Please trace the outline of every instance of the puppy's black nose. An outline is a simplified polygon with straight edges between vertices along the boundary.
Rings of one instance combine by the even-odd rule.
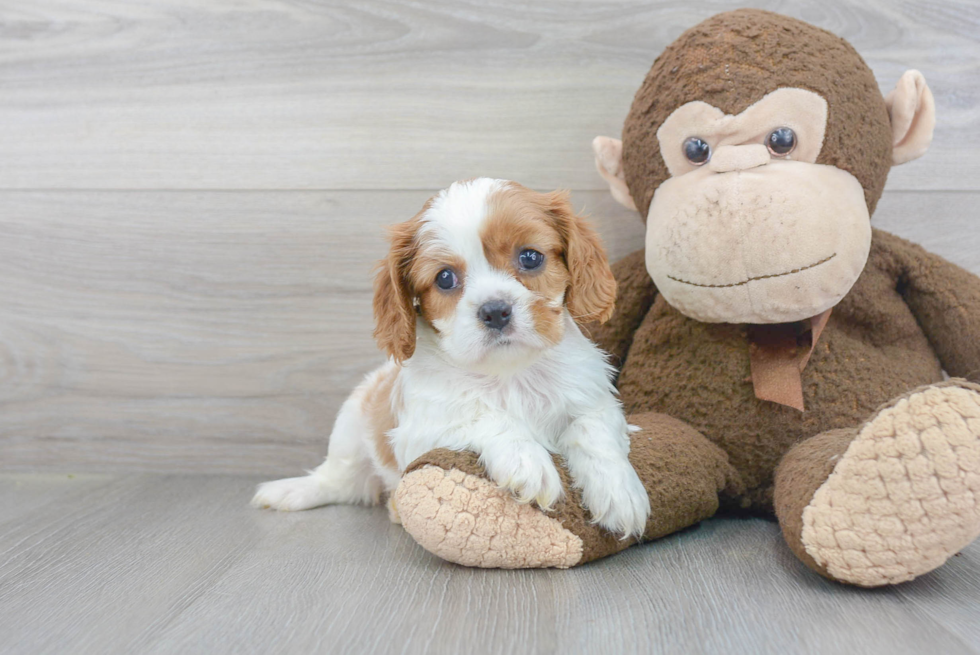
[[[512,313],[512,306],[503,300],[494,300],[486,303],[479,308],[478,312],[478,316],[485,326],[492,329],[501,330],[508,324]]]

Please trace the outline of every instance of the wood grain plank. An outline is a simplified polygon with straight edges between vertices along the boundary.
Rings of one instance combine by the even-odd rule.
[[[976,644],[951,633],[924,611],[922,600],[913,592],[907,604],[895,588],[867,591],[827,582],[802,565],[787,548],[776,523],[760,519],[716,518],[693,529],[625,552],[621,555],[554,578],[559,640],[557,651],[574,650],[580,642],[603,644],[608,651],[707,654],[724,653],[923,653],[934,647],[960,653],[976,652]],[[977,562],[975,545],[968,550],[971,558],[935,572],[935,579],[969,578]],[[949,598],[951,606],[961,611],[970,612],[974,590]]]
[[[970,597],[980,586],[980,545],[974,544],[956,556],[951,565],[942,569],[934,574],[922,577],[898,588],[899,595],[916,611],[928,615],[935,623],[944,627],[947,631],[975,649],[980,651],[980,625],[976,603],[961,603],[962,599]],[[958,565],[961,559],[967,560],[964,565]]]
[[[445,563],[425,552],[379,508],[338,506],[291,514],[254,510],[245,505],[255,478],[236,476],[173,476],[135,475],[65,498],[61,482],[48,480],[51,502],[0,535],[0,651],[41,653],[210,653],[233,652],[427,653],[595,652],[711,654],[721,652],[766,654],[847,652],[888,655],[933,652],[955,655],[979,652],[972,632],[956,632],[934,614],[971,616],[980,597],[975,577],[980,573],[980,549],[975,545],[941,569],[909,585],[873,591],[844,587],[821,578],[798,563],[782,542],[777,525],[760,519],[721,519],[581,568],[568,571],[507,571],[468,569]],[[32,481],[30,494],[45,497],[45,478]]]
[[[45,653],[133,653],[132,642],[172,620],[261,538],[263,532],[232,509],[245,506],[249,484],[240,481],[230,484],[224,478],[199,476],[188,482],[175,477],[125,477],[95,489],[76,489],[76,494],[47,505],[0,532],[0,649],[4,652]]]
[[[21,473],[5,472],[0,474],[0,496],[3,500],[0,504],[0,534],[7,533],[16,522],[29,515],[36,515],[45,505],[62,502],[67,499],[76,497],[112,483],[116,476],[93,473],[72,474],[54,473]]]
[[[298,471],[320,461],[336,409],[363,374],[383,360],[371,337],[371,267],[386,251],[382,226],[412,217],[432,192],[274,193],[0,192],[0,396],[0,469],[31,469],[45,462],[65,471],[94,470]],[[575,194],[576,204],[590,212],[616,258],[641,246],[642,226],[603,192]]]
[[[656,55],[686,28],[719,11],[746,5],[772,9],[815,23],[850,40],[874,70],[885,92],[908,67],[923,71],[935,93],[940,121],[933,148],[925,160],[894,170],[889,189],[980,190],[980,12],[974,2],[899,0],[717,0],[710,2],[627,0],[593,3],[546,0],[533,3],[388,0],[307,2],[279,0],[197,3],[186,0],[122,3],[113,0],[0,2],[0,188],[195,189],[436,189],[455,179],[484,175],[518,179],[533,187],[603,188],[592,164],[589,142],[597,134],[618,135],[635,91]]]

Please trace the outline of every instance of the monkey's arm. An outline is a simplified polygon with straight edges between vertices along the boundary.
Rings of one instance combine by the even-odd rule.
[[[966,270],[919,246],[889,234],[876,232],[875,238],[884,238],[889,249],[893,251],[899,265],[898,289],[927,337],[945,370],[953,377],[975,377],[980,375],[980,278]]]
[[[621,367],[631,344],[634,334],[656,298],[657,290],[646,269],[644,255],[644,251],[640,250],[626,256],[611,266],[617,285],[617,298],[614,312],[611,318],[602,325],[592,324],[586,327],[586,333],[604,350],[610,353],[613,358],[612,362],[617,368]]]

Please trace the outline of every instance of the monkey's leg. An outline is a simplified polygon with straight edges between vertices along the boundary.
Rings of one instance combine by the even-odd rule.
[[[784,458],[776,472],[774,505],[784,535],[792,551],[809,567],[830,578],[869,588],[906,581],[935,569],[980,535],[980,385],[957,379],[918,389],[888,403],[860,427],[822,433],[794,447]]]
[[[490,568],[568,568],[618,552],[639,542],[635,540],[622,541],[593,524],[562,462],[556,458],[566,495],[549,514],[532,505],[521,504],[487,478],[472,453],[436,449],[411,464],[394,495],[403,526],[422,546],[439,557],[462,565]],[[642,540],[653,540],[694,524],[713,515],[718,510],[720,493],[735,495],[742,492],[740,480],[723,451],[683,422],[659,414],[649,413],[631,417],[629,422],[643,428],[632,436],[630,459],[649,495],[652,510]]]

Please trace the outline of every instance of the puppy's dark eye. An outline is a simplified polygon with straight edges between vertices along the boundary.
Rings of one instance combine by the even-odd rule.
[[[791,152],[796,146],[796,136],[794,131],[786,126],[775,130],[768,135],[766,142],[768,148],[771,154],[775,156],[784,156]]]
[[[534,270],[539,268],[543,263],[545,258],[543,254],[533,249],[525,249],[520,252],[518,259],[521,268],[525,270]]]
[[[450,269],[446,268],[441,270],[436,276],[435,283],[440,289],[446,290],[450,290],[458,286],[458,279],[455,273]]]
[[[684,153],[687,159],[693,164],[698,166],[703,164],[709,160],[711,152],[710,145],[699,137],[689,137],[683,144]]]

